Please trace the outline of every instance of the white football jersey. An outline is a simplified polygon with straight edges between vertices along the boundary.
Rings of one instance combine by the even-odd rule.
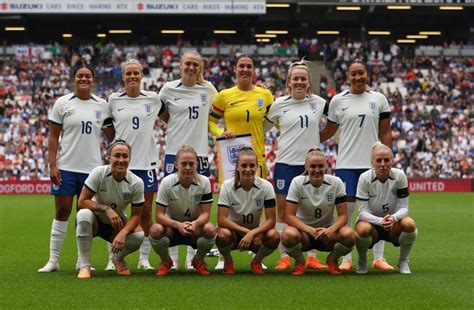
[[[341,179],[335,176],[325,174],[323,184],[319,187],[315,187],[311,184],[307,175],[297,176],[292,180],[286,200],[293,203],[298,204],[296,216],[300,220],[307,225],[314,227],[327,227],[331,225],[335,222],[334,212],[337,205],[346,202],[347,198],[344,185]]]
[[[400,199],[405,198],[409,196],[408,189],[408,182],[405,173],[401,170],[396,168],[392,168],[388,179],[383,183],[377,179],[374,169],[371,169],[361,174],[358,182],[356,198],[360,201],[369,203],[367,208],[360,208],[358,219],[359,220],[361,212],[366,212],[379,218],[381,225],[381,218],[388,214],[395,214],[400,208]]]
[[[253,229],[259,226],[263,208],[272,208],[276,205],[274,189],[271,183],[266,180],[256,176],[254,184],[250,191],[245,191],[240,185],[235,191],[233,188],[234,178],[232,177],[224,182],[221,188],[218,205],[229,209],[229,219],[235,222],[239,225],[249,229]]]
[[[125,209],[130,203],[132,206],[142,206],[144,202],[144,186],[143,181],[129,170],[124,180],[120,182],[115,180],[111,173],[109,165],[95,167],[86,180],[84,186],[95,193],[93,200],[100,204],[109,206],[123,218],[126,218]],[[94,212],[102,222],[110,224],[110,221],[104,212]]]
[[[57,99],[48,116],[49,122],[62,126],[62,130],[59,143],[57,158],[57,165],[59,169],[73,172],[84,173],[89,173],[96,167],[103,164],[101,159],[100,142],[100,133],[102,128],[107,125],[104,121],[111,118],[109,107],[106,101],[94,95],[88,100],[82,100],[78,98],[73,94],[68,94]]]
[[[363,169],[370,168],[371,148],[373,144],[379,140],[379,120],[390,117],[390,107],[386,98],[383,94],[373,91],[367,91],[362,94],[353,94],[349,91],[345,91],[334,96],[329,105],[328,121],[339,124],[341,130],[340,134],[338,152],[336,163],[336,169]]]
[[[166,208],[166,214],[172,219],[181,222],[192,221],[199,217],[201,209],[200,208],[202,204],[212,204],[213,200],[209,179],[201,175],[198,175],[199,182],[193,181],[190,187],[186,189],[180,184],[178,175],[176,172],[165,177],[161,182],[158,191],[156,202],[159,205]]]
[[[303,165],[305,161],[306,155],[308,150],[313,147],[319,148],[320,144],[319,133],[319,127],[321,118],[324,113],[326,102],[323,98],[314,95],[301,100],[294,99],[290,96],[286,96],[277,98],[270,108],[266,118],[269,121],[279,128],[280,134],[278,142],[276,162],[292,165]]]
[[[156,141],[154,133],[154,125],[162,106],[157,94],[153,92],[141,90],[138,97],[131,98],[124,92],[117,92],[110,95],[109,104],[113,119],[113,123],[116,130],[115,139],[121,139],[127,142],[132,148],[132,156],[129,169],[134,170],[148,170],[156,168],[158,158],[156,148]]]
[[[198,83],[191,87],[184,86],[179,79],[166,83],[160,91],[159,96],[165,109],[170,115],[167,128],[166,143],[166,154],[176,155],[178,148],[184,144],[191,145],[196,151],[199,156],[208,157],[208,117],[213,99],[217,92],[213,85],[207,81],[203,83]]]

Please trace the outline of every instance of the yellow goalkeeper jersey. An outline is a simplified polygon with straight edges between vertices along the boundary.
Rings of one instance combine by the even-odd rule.
[[[222,135],[223,130],[217,127],[217,121],[224,116],[225,128],[237,135],[251,133],[252,146],[258,157],[259,165],[265,167],[265,134],[263,124],[264,117],[273,102],[273,97],[269,90],[256,86],[251,91],[242,91],[237,86],[223,90],[214,97],[209,119],[209,129],[211,133],[218,137]]]

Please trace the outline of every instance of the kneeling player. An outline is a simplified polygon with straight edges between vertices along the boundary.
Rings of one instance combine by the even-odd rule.
[[[314,250],[330,252],[326,260],[330,274],[336,275],[341,273],[337,262],[340,257],[350,252],[356,241],[356,236],[354,231],[346,225],[348,219],[346,201],[346,195],[343,182],[340,178],[325,174],[327,163],[324,153],[318,150],[311,149],[306,156],[304,174],[296,177],[292,180],[287,198],[286,217],[289,226],[285,229],[282,235],[282,243],[287,249],[287,253],[295,259],[294,275],[304,275],[305,262],[302,251]],[[334,219],[334,209],[336,209],[338,216],[337,220]]]
[[[408,256],[417,236],[417,228],[414,220],[408,216],[408,184],[406,175],[402,170],[393,168],[393,152],[386,146],[377,141],[372,148],[372,168],[361,175],[357,187],[357,199],[359,203],[359,212],[356,229],[358,235],[357,246],[359,257],[357,273],[367,273],[367,250],[380,240],[388,241],[400,248],[400,256],[398,264],[399,272],[403,274],[411,274],[408,264]]]
[[[131,146],[120,140],[113,143],[109,149],[109,165],[96,167],[86,180],[78,201],[79,210],[76,217],[77,223],[76,233],[80,263],[80,271],[77,278],[92,278],[90,256],[93,237],[98,236],[112,243],[113,261],[117,275],[130,275],[130,272],[124,260],[125,256],[137,250],[143,241],[144,233],[139,224],[141,208],[144,202],[144,188],[143,181],[127,169],[131,158]],[[131,216],[128,220],[124,212],[129,203],[132,207]]]
[[[216,230],[213,224],[209,222],[210,212],[213,201],[209,179],[197,173],[198,157],[194,149],[188,145],[184,145],[177,151],[175,164],[178,172],[169,175],[162,180],[157,196],[156,219],[157,223],[152,225],[149,236],[152,246],[161,259],[161,263],[156,275],[163,276],[168,274],[173,262],[169,254],[169,248],[180,244],[189,245],[197,250],[191,264],[200,275],[210,275],[204,260],[205,255],[210,251],[215,242]]]
[[[271,183],[257,176],[258,163],[256,153],[249,147],[243,147],[238,154],[234,177],[224,182],[222,186],[219,199],[218,218],[219,231],[216,243],[220,252],[224,258],[224,265],[223,274],[234,274],[233,260],[231,254],[231,250],[237,249],[241,251],[251,250],[256,254],[250,263],[253,274],[264,274],[262,263],[263,259],[274,251],[278,246],[280,240],[278,232],[274,229],[276,219],[275,204],[275,194]],[[261,224],[261,213],[265,208],[265,219]]]

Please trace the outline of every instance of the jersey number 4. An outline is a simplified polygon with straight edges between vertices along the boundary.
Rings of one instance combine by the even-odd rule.
[[[190,218],[191,217],[190,210],[189,208],[188,208],[185,213],[184,216],[185,217]]]

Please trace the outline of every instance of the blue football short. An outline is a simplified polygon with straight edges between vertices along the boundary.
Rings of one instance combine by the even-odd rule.
[[[61,185],[57,186],[52,183],[51,192],[52,195],[59,195],[72,196],[76,195],[79,196],[81,191],[88,176],[88,173],[82,173],[60,170],[61,178]]]
[[[369,169],[336,169],[335,174],[340,178],[341,178],[345,185],[346,189],[346,193],[348,197],[356,197],[357,186],[359,178],[361,174],[368,170]]]
[[[275,166],[274,179],[275,193],[280,194],[287,195],[289,190],[290,184],[294,177],[301,175],[304,171],[304,165],[289,165],[281,163],[276,163]]]
[[[155,192],[158,190],[158,186],[157,177],[155,169],[151,169],[149,170],[131,170],[134,174],[142,179],[144,184],[144,192]]]

